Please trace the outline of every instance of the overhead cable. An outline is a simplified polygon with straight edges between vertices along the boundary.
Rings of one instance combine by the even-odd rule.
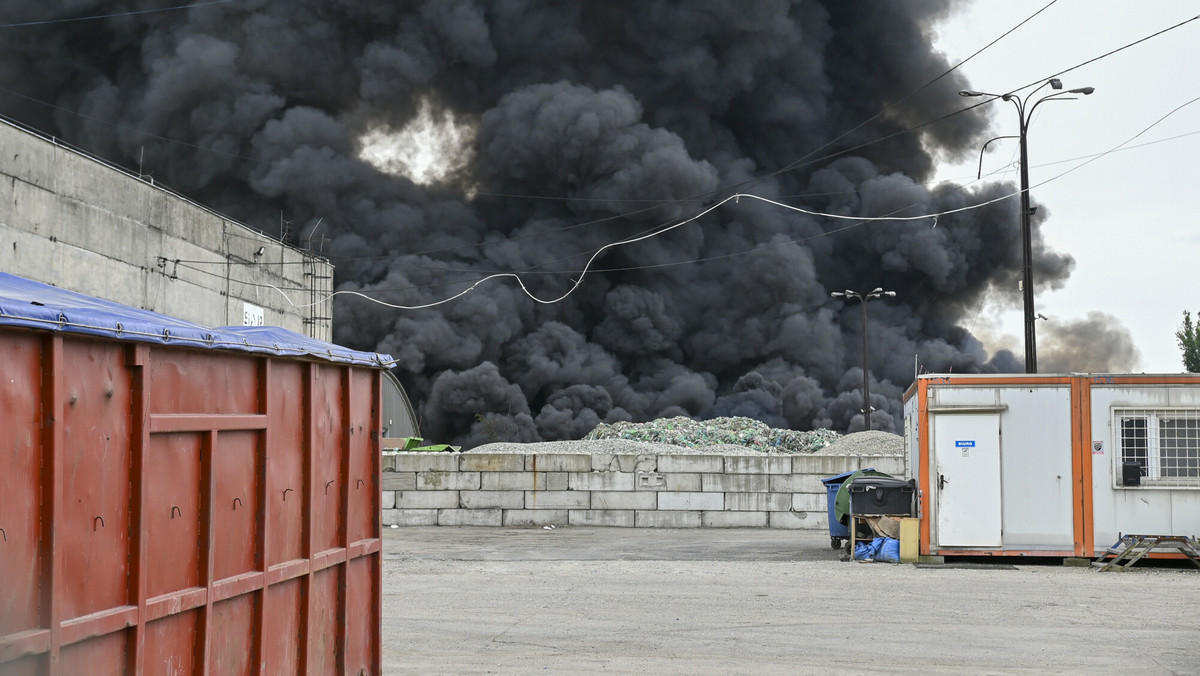
[[[85,21],[127,16],[173,11],[211,5],[222,4],[237,1],[235,0],[209,0],[205,1],[170,7],[128,11],[82,17],[64,18],[4,24],[0,24],[0,28],[11,28]]]

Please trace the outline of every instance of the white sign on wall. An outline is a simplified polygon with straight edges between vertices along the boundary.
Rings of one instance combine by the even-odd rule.
[[[244,303],[243,326],[264,326],[264,309],[249,303]]]

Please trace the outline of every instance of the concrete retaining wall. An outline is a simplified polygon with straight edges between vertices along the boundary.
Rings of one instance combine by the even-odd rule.
[[[525,454],[386,452],[383,457],[383,525],[460,525],[525,527],[551,525],[608,526],[648,528],[761,527],[792,529],[828,529],[828,500],[822,478],[869,467],[897,476],[904,476],[904,456],[713,455]]]
[[[332,265],[325,259],[283,243],[155,185],[151,177],[135,175],[0,120],[0,214],[0,270],[40,282],[211,326],[262,324],[279,326],[323,340],[331,339]],[[305,308],[291,304],[271,286],[286,290],[296,305],[315,304]]]

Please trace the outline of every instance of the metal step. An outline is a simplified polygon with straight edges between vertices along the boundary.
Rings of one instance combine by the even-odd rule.
[[[1092,566],[1097,567],[1099,573],[1115,568],[1126,569],[1155,549],[1174,549],[1180,552],[1200,569],[1200,551],[1194,538],[1186,536],[1141,534],[1124,534],[1102,555],[1092,562]],[[1111,556],[1111,560],[1105,561]]]

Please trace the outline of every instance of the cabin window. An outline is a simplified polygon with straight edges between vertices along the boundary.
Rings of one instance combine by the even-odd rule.
[[[1120,446],[1115,473],[1115,485],[1124,487],[1143,486],[1155,487],[1200,486],[1200,410],[1186,409],[1159,409],[1155,410],[1120,410],[1115,412],[1116,430]]]

